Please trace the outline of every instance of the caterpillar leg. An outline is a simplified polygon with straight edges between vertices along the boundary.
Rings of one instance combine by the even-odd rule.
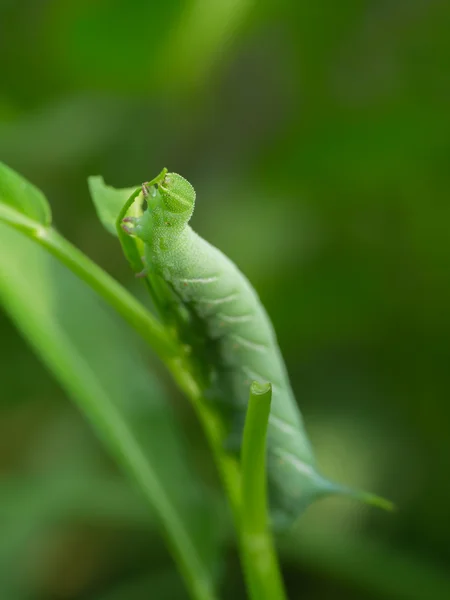
[[[141,256],[141,260],[144,265],[144,267],[142,271],[135,273],[135,277],[138,278],[143,278],[148,276],[149,274],[149,270],[148,266],[146,262],[146,258],[145,256]]]
[[[146,258],[145,256],[141,256],[141,260],[144,266],[143,270],[135,273],[135,277],[138,278],[144,278],[148,276],[150,272],[150,270],[147,263]]]
[[[135,272],[135,277],[138,278],[144,278],[148,276],[149,272],[149,270],[147,266],[141,271],[136,273]]]
[[[132,235],[134,234],[134,227],[135,227],[138,220],[136,217],[126,217],[122,220],[121,227],[127,234]]]
[[[152,185],[147,182],[145,183],[141,184],[142,192],[144,199],[147,199],[149,195],[154,196],[156,195],[156,189],[155,185]]]

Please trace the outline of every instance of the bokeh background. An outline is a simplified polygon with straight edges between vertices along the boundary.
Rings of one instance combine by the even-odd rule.
[[[274,322],[295,391],[323,471],[330,476],[391,498],[399,509],[389,515],[344,499],[327,499],[310,508],[288,538],[280,541],[283,568],[291,599],[439,600],[450,597],[448,571],[450,556],[450,366],[450,116],[449,105],[450,9],[440,0],[323,1],[257,0],[96,0],[3,0],[0,6],[0,159],[32,180],[49,197],[57,229],[145,301],[144,291],[134,280],[113,238],[101,228],[90,200],[86,178],[100,173],[111,186],[127,187],[152,177],[165,166],[188,177],[199,194],[193,227],[233,258],[254,283]],[[17,332],[5,313],[0,313],[0,599],[5,600],[125,600],[186,598],[170,557],[139,493],[118,471],[85,420]],[[161,398],[172,407],[192,461],[212,491],[218,488],[196,420],[156,360],[148,353],[144,358],[153,379],[148,402]],[[104,339],[95,359],[106,372],[126,368],[127,345],[111,356],[104,323],[92,322],[81,307],[68,315],[73,334],[87,326],[92,340]],[[231,535],[221,559],[220,577],[224,598],[245,598]],[[217,519],[228,527],[218,508]]]

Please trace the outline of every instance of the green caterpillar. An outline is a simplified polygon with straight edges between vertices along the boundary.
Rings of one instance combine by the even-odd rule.
[[[184,315],[185,320],[194,319],[197,329],[201,327],[203,339],[196,344],[207,366],[206,385],[222,401],[217,404],[225,407],[240,436],[251,382],[271,382],[273,389],[272,403],[268,429],[268,476],[271,513],[276,523],[283,526],[289,525],[314,498],[332,493],[345,493],[382,506],[386,501],[364,493],[353,491],[325,479],[316,470],[313,452],[304,428],[303,421],[293,394],[271,322],[251,284],[230,259],[194,232],[188,223],[193,213],[196,194],[191,184],[179,175],[165,171],[141,189],[148,206],[140,218],[131,217],[124,219],[123,229],[144,241],[146,269],[172,290],[175,301],[172,307],[173,314]],[[177,321],[179,329],[183,330],[183,316]]]

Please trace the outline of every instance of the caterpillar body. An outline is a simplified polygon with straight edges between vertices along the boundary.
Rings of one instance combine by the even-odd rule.
[[[189,315],[201,324],[204,338],[204,355],[208,368],[209,384],[227,408],[232,420],[241,432],[251,381],[270,382],[273,390],[267,442],[268,478],[271,513],[275,522],[282,526],[289,525],[314,498],[331,493],[347,493],[379,504],[375,497],[349,490],[322,477],[316,469],[313,451],[305,431],[301,415],[293,394],[272,324],[252,285],[229,258],[194,232],[188,223],[194,210],[195,192],[191,184],[179,175],[165,170],[155,180],[143,186],[143,193],[148,205],[141,217],[125,219],[124,229],[142,240],[145,246],[145,263],[150,272],[164,280]]]

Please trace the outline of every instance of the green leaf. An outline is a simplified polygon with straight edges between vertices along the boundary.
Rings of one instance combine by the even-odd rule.
[[[180,435],[158,385],[150,375],[137,339],[122,322],[88,287],[28,238],[0,222],[0,300],[14,322],[67,392],[83,411],[109,450],[137,482],[158,517],[193,598],[213,599],[210,566],[215,556],[214,542],[209,535],[214,529],[207,519],[208,512],[201,497],[200,491],[186,463],[186,451],[180,446]]]
[[[49,225],[51,221],[51,210],[45,197],[41,191],[13,170],[0,162],[0,202],[7,205],[11,206],[24,215],[36,221],[42,225]]]
[[[135,191],[136,187],[117,189],[105,184],[104,179],[100,176],[92,176],[88,178],[89,190],[98,216],[101,222],[107,231],[117,237],[116,221],[123,207],[133,192]]]

